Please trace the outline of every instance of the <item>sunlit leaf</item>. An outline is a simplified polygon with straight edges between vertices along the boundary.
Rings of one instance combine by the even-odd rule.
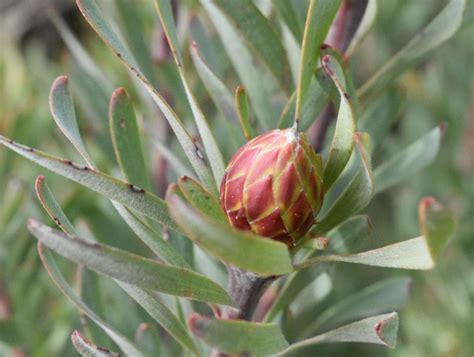
[[[178,185],[185,198],[197,209],[203,214],[207,215],[212,218],[224,222],[228,222],[221,207],[218,199],[205,190],[198,182],[191,178],[182,175],[178,181]]]
[[[235,93],[235,104],[238,116],[239,121],[243,132],[246,139],[249,140],[256,136],[254,128],[250,121],[250,114],[247,95],[244,86],[237,86]]]
[[[193,314],[188,320],[189,327],[192,332],[210,346],[226,353],[237,354],[247,353],[253,355],[267,355],[276,353],[287,347],[288,343],[285,339],[278,325],[251,322],[239,320],[220,320],[207,317],[196,314]]]
[[[323,343],[334,343],[349,342],[370,343],[384,345],[390,348],[395,348],[398,329],[398,314],[394,312],[388,314],[380,315],[361,320],[317,336],[312,338],[297,342],[279,354],[282,355],[305,347]]]
[[[38,150],[27,147],[14,142],[0,135],[0,143],[6,146],[26,158],[50,170],[74,181],[112,200],[122,204],[140,213],[174,229],[177,227],[169,215],[165,202],[161,199],[153,194],[131,184],[119,180],[95,170],[89,168],[69,161],[52,156]]]
[[[70,238],[58,231],[43,225],[37,221],[31,219],[28,223],[29,230],[35,237],[47,246],[68,259],[108,276],[126,283],[138,286],[144,289],[154,290],[169,294],[196,300],[220,304],[233,305],[232,301],[223,288],[207,278],[187,269],[164,265],[154,260],[145,258],[108,246],[83,240],[76,237]]]
[[[173,216],[189,238],[206,250],[213,254],[224,262],[245,270],[266,275],[279,275],[288,273],[292,271],[291,261],[288,249],[285,244],[248,233],[239,231],[233,229],[226,223],[222,223],[200,214],[186,205],[177,195],[168,195],[167,201],[171,212]]]
[[[352,263],[383,267],[408,269],[423,270],[431,269],[435,266],[436,260],[447,241],[451,236],[454,230],[455,224],[453,217],[442,205],[433,198],[429,197],[424,199],[420,202],[419,213],[420,225],[422,232],[422,236],[368,251],[360,253],[341,255],[327,255],[315,257],[297,265],[297,269],[305,268],[321,262],[334,261]]]

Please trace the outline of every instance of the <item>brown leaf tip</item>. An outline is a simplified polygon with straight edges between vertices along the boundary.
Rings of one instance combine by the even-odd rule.
[[[188,318],[188,326],[192,333],[198,337],[203,337],[202,326],[202,321],[209,318],[207,318],[202,316],[197,313],[192,313]]]

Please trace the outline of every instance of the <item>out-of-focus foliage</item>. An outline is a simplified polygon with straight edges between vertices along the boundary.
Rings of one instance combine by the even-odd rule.
[[[474,293],[474,223],[474,186],[472,180],[474,173],[474,124],[473,81],[471,63],[473,57],[474,6],[469,1],[461,29],[449,42],[438,49],[421,65],[405,73],[395,84],[387,105],[393,111],[384,137],[372,146],[374,167],[419,138],[443,120],[447,127],[439,155],[433,164],[401,185],[395,186],[377,196],[368,209],[373,225],[372,237],[378,238],[365,240],[363,250],[396,242],[399,238],[418,235],[417,207],[421,198],[432,195],[448,205],[458,216],[457,231],[434,271],[403,273],[413,278],[408,303],[400,315],[399,343],[396,350],[390,351],[371,345],[324,345],[314,350],[320,355],[366,355],[423,356],[428,355],[467,356],[474,351],[472,322]],[[108,101],[115,87],[127,87],[136,108],[141,132],[150,132],[143,143],[146,165],[153,174],[153,185],[163,195],[166,183],[177,180],[172,166],[164,185],[159,174],[164,167],[176,165],[181,173],[187,159],[169,132],[168,127],[147,96],[81,18],[80,38],[95,62],[92,66],[78,51],[71,54],[71,44],[52,55],[44,44],[47,39],[38,37],[21,44],[5,30],[0,35],[0,133],[33,147],[77,161],[81,159],[54,124],[48,106],[48,90],[54,77],[67,72],[69,76],[82,138],[100,170],[118,176],[108,125]],[[115,343],[82,315],[79,322],[75,308],[64,299],[42,267],[37,252],[36,243],[25,229],[25,222],[30,216],[49,223],[35,196],[33,182],[44,171],[2,148],[0,152],[0,312],[0,356],[18,348],[33,356],[69,356],[75,353],[70,342],[70,332],[82,325],[96,337],[96,345],[118,350]],[[438,12],[445,2],[384,1],[372,30],[355,53],[351,69],[358,83],[362,82]],[[126,39],[133,53],[154,56],[155,68],[148,68],[142,58],[136,58],[153,84],[166,98],[193,133],[199,132],[191,123],[192,114],[176,69],[159,27],[154,26],[157,18],[152,2],[139,1],[142,7],[135,7],[144,34],[133,33],[134,24],[126,21],[126,8],[109,6],[119,26],[129,26]],[[146,249],[115,213],[111,204],[81,187],[48,172],[48,185],[53,189],[66,213],[84,237],[96,237],[100,242],[140,254]],[[153,321],[113,283],[98,278],[94,273],[75,268],[61,259],[58,264],[69,279],[83,285],[74,287],[97,313],[128,336],[133,336],[144,350],[157,352],[156,336],[165,334],[152,325]],[[382,279],[401,275],[396,271],[341,265],[335,268],[331,289],[323,278],[318,281],[317,288],[328,292],[316,309],[307,310],[303,302],[283,317],[283,324],[296,334],[299,327],[293,316],[319,317],[329,304]],[[200,22],[191,20],[191,34],[186,26],[177,29],[180,42],[190,36],[200,44],[201,55],[219,77],[236,87],[238,81],[229,69],[229,59],[217,37],[209,39]],[[208,117],[220,117],[198,76],[190,69],[187,74],[199,103]],[[215,135],[227,160],[242,142],[229,142],[229,128],[215,119]],[[193,254],[188,241],[175,240],[176,249]],[[188,1],[182,8],[181,17],[194,10],[194,1]],[[193,64],[186,47],[184,51],[184,68],[192,68]],[[385,115],[384,108],[374,103],[375,117]],[[163,149],[166,145],[174,153],[171,161]],[[405,303],[404,294],[402,300],[393,302],[394,310]],[[182,352],[173,350],[160,352],[171,355]],[[274,84],[270,78],[264,86],[272,88]],[[151,44],[151,55],[142,53]],[[116,311],[131,311],[126,316]],[[393,285],[404,286],[405,281]],[[265,0],[259,4],[265,9]]]

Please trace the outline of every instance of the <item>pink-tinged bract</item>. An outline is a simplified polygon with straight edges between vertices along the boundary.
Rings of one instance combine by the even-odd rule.
[[[309,229],[316,221],[316,216],[320,209],[323,201],[324,191],[322,176],[322,165],[321,160],[309,143],[305,135],[297,132],[293,129],[286,129],[267,132],[253,139],[239,149],[229,163],[221,184],[220,195],[220,203],[231,225],[238,229],[248,231],[283,242],[290,246],[307,233]]]

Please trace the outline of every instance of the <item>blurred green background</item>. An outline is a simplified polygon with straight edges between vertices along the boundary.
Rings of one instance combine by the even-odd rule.
[[[473,94],[474,16],[472,1],[468,1],[464,22],[457,34],[420,65],[404,74],[397,82],[401,99],[389,134],[375,152],[375,164],[417,138],[442,121],[448,124],[440,153],[434,163],[408,180],[377,197],[368,209],[374,229],[367,245],[375,247],[416,236],[418,232],[417,208],[420,198],[433,195],[453,210],[458,218],[457,234],[449,243],[436,269],[428,272],[408,272],[338,264],[334,288],[328,299],[339,299],[351,292],[357,291],[383,278],[394,276],[409,276],[413,279],[408,302],[400,314],[399,344],[396,350],[387,350],[382,347],[352,344],[318,347],[317,355],[378,356],[472,356],[474,352],[474,98]],[[152,132],[145,145],[156,190],[162,195],[165,183],[174,180],[171,174],[164,181],[159,173],[168,163],[151,143],[157,138],[166,145],[175,146],[160,115],[150,109],[123,67],[89,27],[72,3],[57,1],[59,11],[96,63],[100,74],[94,74],[85,58],[71,53],[71,42],[67,47],[52,21],[45,2],[39,1],[40,7],[27,1],[1,1],[0,62],[0,133],[15,140],[60,156],[77,160],[77,155],[54,124],[48,108],[48,94],[51,83],[60,73],[70,76],[80,126],[87,145],[102,169],[113,173],[116,167],[108,134],[107,112],[108,100],[114,88],[124,85],[139,104],[146,129]],[[36,252],[36,241],[29,236],[24,224],[29,216],[50,222],[35,197],[34,180],[40,174],[46,174],[49,184],[58,196],[65,210],[85,234],[90,231],[105,241],[113,237],[112,245],[140,251],[140,245],[131,246],[130,230],[116,218],[109,202],[20,158],[1,147],[0,156],[0,354],[23,351],[30,356],[64,356],[75,355],[69,340],[70,333],[79,326],[79,315],[52,283],[42,267]],[[350,62],[358,86],[437,13],[446,1],[381,0],[375,25]],[[135,39],[136,49],[146,45],[154,60],[155,83],[182,117],[189,118],[189,112],[177,75],[160,31],[156,26],[157,17],[152,5],[142,0],[136,9],[145,31],[141,40]],[[235,84],[235,78],[225,78],[228,60],[221,45],[213,39],[214,56],[205,58],[228,83]],[[197,77],[194,81],[195,92],[206,114],[218,115]],[[102,315],[112,322],[125,319],[111,305]],[[181,1],[185,16],[192,16],[195,6],[194,1]],[[104,1],[120,22],[124,16],[108,1]],[[189,41],[190,31],[185,27],[178,29],[182,40]],[[72,278],[74,273],[72,265],[64,264]],[[186,64],[192,74],[192,65],[187,57]],[[200,37],[195,28],[192,36]],[[229,148],[228,157],[234,152]]]

